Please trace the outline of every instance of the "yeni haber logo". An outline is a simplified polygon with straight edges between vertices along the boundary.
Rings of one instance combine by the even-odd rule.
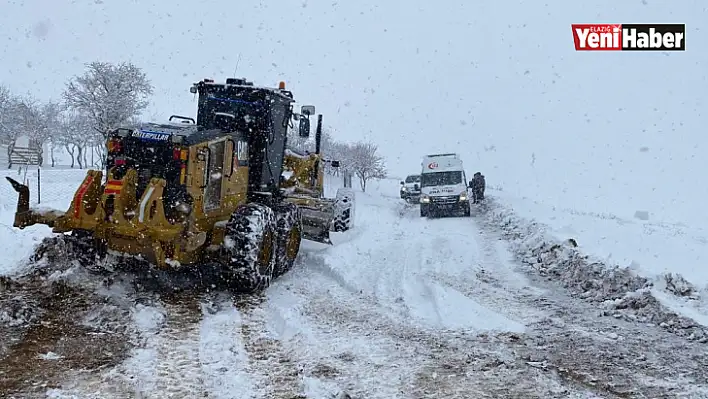
[[[571,24],[576,51],[685,51],[685,24]]]

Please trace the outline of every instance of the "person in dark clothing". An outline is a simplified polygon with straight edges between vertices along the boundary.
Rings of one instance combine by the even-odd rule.
[[[486,184],[484,176],[480,172],[476,172],[473,177],[473,179],[470,183],[470,188],[472,189],[473,197],[473,203],[478,203],[479,201],[484,199],[484,195]]]

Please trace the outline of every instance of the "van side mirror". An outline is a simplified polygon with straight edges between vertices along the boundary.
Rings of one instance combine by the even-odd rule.
[[[471,188],[473,188],[473,181],[469,181],[468,183],[468,187]]]
[[[334,160],[330,162],[331,166],[335,168],[341,167],[340,166],[340,161]]]
[[[400,185],[404,185],[405,184],[404,181],[400,181]]]
[[[418,183],[414,184],[414,190],[416,191],[420,189],[419,185],[417,184]]]

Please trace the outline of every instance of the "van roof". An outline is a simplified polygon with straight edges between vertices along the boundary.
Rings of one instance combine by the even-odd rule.
[[[422,163],[422,173],[430,173],[450,171],[463,171],[463,163],[457,156],[451,157],[426,156]]]
[[[444,153],[440,154],[433,154],[427,155],[424,157],[431,158],[436,157],[434,158],[441,157],[447,157],[452,158],[459,159],[459,155],[455,153]]]

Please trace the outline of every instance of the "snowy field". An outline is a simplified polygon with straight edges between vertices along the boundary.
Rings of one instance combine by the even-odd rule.
[[[372,182],[367,193],[357,192],[356,229],[333,235],[334,246],[305,242],[295,269],[275,281],[263,295],[237,298],[223,292],[186,291],[174,294],[135,288],[141,278],[123,273],[110,280],[90,274],[61,258],[60,248],[35,265],[27,261],[34,245],[50,232],[41,226],[19,231],[11,229],[14,196],[8,183],[2,190],[2,223],[9,256],[2,260],[2,273],[13,278],[0,281],[0,337],[0,392],[26,397],[78,398],[183,397],[243,398],[435,398],[551,398],[708,397],[708,379],[702,353],[708,334],[702,324],[701,289],[683,297],[680,290],[666,287],[662,269],[637,268],[622,272],[602,263],[602,252],[587,258],[562,240],[575,237],[582,251],[600,251],[576,223],[572,235],[552,224],[562,212],[538,212],[531,201],[513,200],[500,191],[490,191],[488,201],[475,209],[471,218],[420,219],[416,206],[406,206],[398,197],[398,181]],[[85,171],[42,171],[42,206],[66,208]],[[545,220],[549,225],[537,225],[519,217]]]
[[[72,197],[86,175],[86,170],[63,168],[45,168],[40,171],[39,204],[37,203],[38,197],[38,170],[31,166],[26,172],[23,168],[20,173],[17,169],[0,171],[0,230],[0,240],[5,243],[12,243],[5,246],[3,259],[0,263],[0,274],[7,274],[20,270],[25,266],[34,246],[51,233],[51,229],[45,226],[32,226],[20,231],[12,227],[17,201],[17,194],[5,177],[9,177],[20,182],[26,182],[30,189],[31,205],[58,209],[64,211],[69,207]]]

